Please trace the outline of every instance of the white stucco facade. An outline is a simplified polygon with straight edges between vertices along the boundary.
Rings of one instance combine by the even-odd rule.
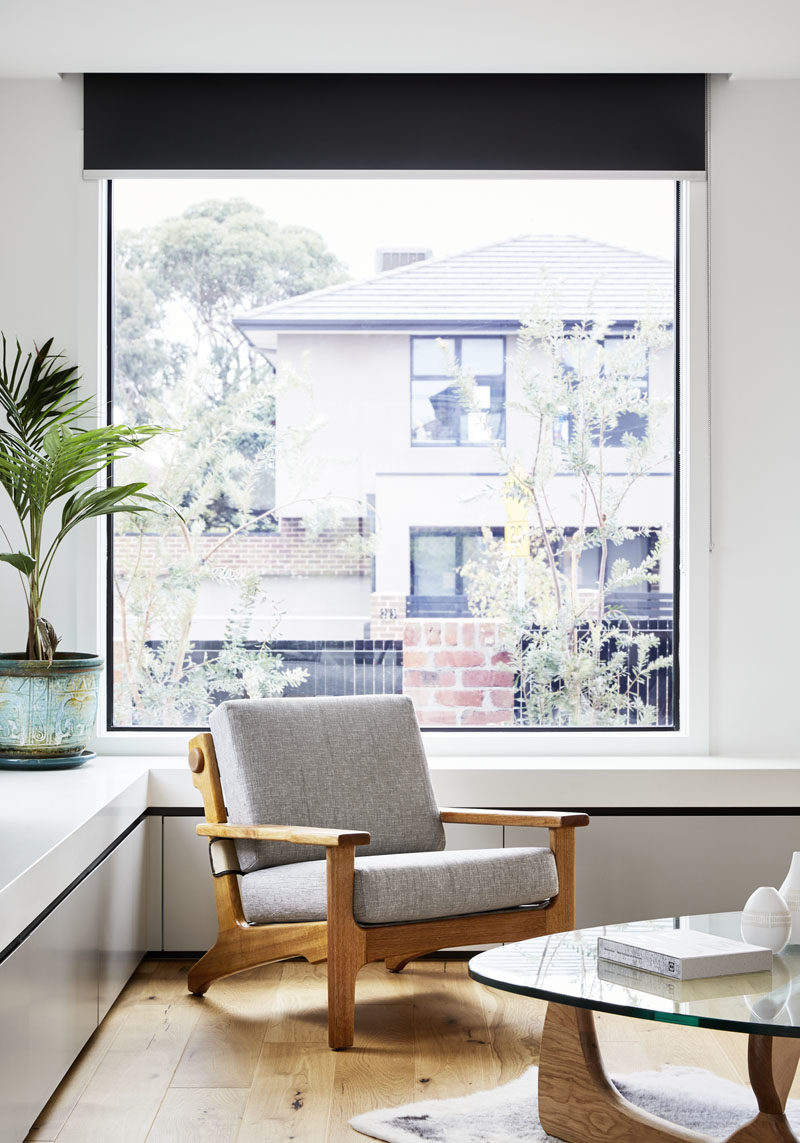
[[[278,436],[287,443],[276,464],[276,501],[281,516],[301,516],[332,500],[343,515],[367,515],[375,529],[374,592],[405,596],[410,593],[410,536],[414,528],[466,529],[503,528],[508,518],[502,492],[508,454],[517,457],[523,465],[530,462],[535,438],[535,422],[518,407],[523,399],[519,374],[514,366],[517,337],[503,334],[506,358],[506,448],[475,444],[413,443],[411,403],[411,341],[417,335],[431,336],[430,329],[398,332],[279,332],[273,359],[286,380],[277,403]],[[651,472],[632,486],[623,501],[618,515],[622,525],[671,532],[674,512],[673,461],[673,355],[670,348],[652,356],[649,368],[649,396],[662,410],[658,418],[659,457]],[[576,526],[580,518],[578,478],[555,472],[548,493],[553,522],[564,527]],[[606,449],[602,463],[611,493],[624,482],[624,449]],[[658,591],[673,590],[671,549],[661,561]],[[439,332],[442,337],[468,334],[443,327]]]

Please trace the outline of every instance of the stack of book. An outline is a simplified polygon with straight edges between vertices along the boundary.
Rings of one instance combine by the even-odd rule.
[[[602,936],[598,938],[598,958],[634,969],[682,980],[689,980],[743,973],[753,973],[771,969],[772,962],[771,950],[702,931],[689,929],[620,932],[619,936]]]

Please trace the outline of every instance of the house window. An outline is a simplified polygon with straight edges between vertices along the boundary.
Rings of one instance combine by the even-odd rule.
[[[475,336],[439,337],[411,337],[411,438],[414,445],[477,445],[504,440],[505,434],[505,339],[501,337]],[[465,397],[459,378],[474,388],[472,401]]]
[[[480,528],[411,528],[410,533],[410,597],[407,603],[406,615],[435,617],[439,616],[470,615],[466,584],[462,569],[478,558],[486,544],[486,538]],[[486,529],[494,539],[502,538],[502,528]]]
[[[423,728],[564,729],[675,728],[672,601],[678,569],[674,323],[676,184],[660,180],[607,182],[608,218],[600,228],[597,190],[587,181],[569,183],[573,234],[552,233],[565,193],[545,180],[330,177],[247,181],[119,179],[113,185],[111,403],[116,421],[172,428],[114,469],[118,483],[143,481],[175,511],[109,520],[109,706],[112,728],[204,728],[211,710],[224,698],[389,693],[411,694]],[[401,247],[434,255],[376,273],[375,249],[386,248],[388,221]],[[627,214],[638,217],[637,230],[617,246],[609,242]],[[666,300],[656,317],[645,320],[652,295]],[[632,571],[623,580],[608,568],[622,559]],[[604,565],[596,539],[600,530],[610,541]],[[647,249],[631,249],[645,231]],[[572,447],[581,431],[587,448]]]
[[[673,594],[670,586],[663,583],[658,531],[631,527],[622,538],[606,540],[605,551],[599,536],[590,534],[576,551],[572,546],[575,540],[574,532],[567,532],[559,558],[559,568],[569,582],[573,582],[578,592],[583,593],[589,606],[597,592],[602,576],[605,592],[604,603],[631,619],[672,618]]]
[[[563,447],[576,444],[582,432],[589,447],[623,448],[629,439],[643,441],[648,432],[649,367],[648,352],[638,350],[630,338],[617,334],[595,342],[592,338],[580,338],[565,348],[564,369],[568,378],[578,378],[582,371],[594,372],[598,386],[607,385],[611,398],[605,413],[601,405],[594,407],[589,418],[582,409],[561,413],[555,421],[555,442]]]

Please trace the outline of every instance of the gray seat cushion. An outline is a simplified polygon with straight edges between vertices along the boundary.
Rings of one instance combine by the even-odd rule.
[[[369,855],[441,850],[444,846],[444,833],[435,801],[419,729],[411,700],[404,695],[315,698],[282,698],[259,700],[235,700],[222,703],[209,718],[230,823],[281,824],[363,830],[371,834],[371,844],[359,848],[359,854]],[[320,860],[320,847],[268,842],[236,841],[237,854],[243,873],[270,866]]]
[[[553,852],[545,848],[498,849],[413,853],[355,858],[354,917],[361,924],[381,924],[480,913],[544,901],[554,896],[559,889]],[[326,862],[320,860],[264,869],[246,874],[240,882],[244,914],[250,923],[268,923],[324,920],[326,916]]]

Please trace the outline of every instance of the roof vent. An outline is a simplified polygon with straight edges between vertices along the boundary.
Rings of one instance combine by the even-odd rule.
[[[380,273],[432,258],[432,249],[408,248],[379,248],[376,252],[376,271]]]

